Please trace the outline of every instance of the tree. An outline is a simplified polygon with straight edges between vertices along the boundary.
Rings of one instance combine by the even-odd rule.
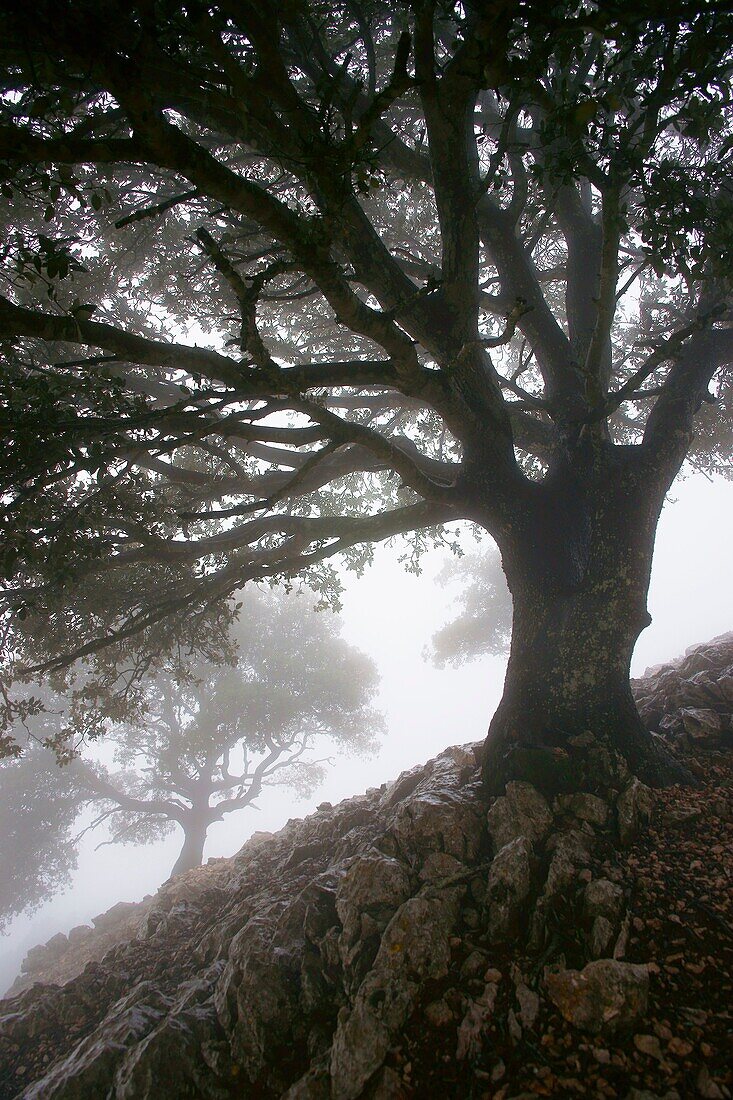
[[[78,784],[102,810],[97,821],[112,819],[112,842],[139,843],[158,838],[177,824],[184,832],[183,848],[171,873],[176,874],[201,864],[208,828],[228,815],[254,804],[265,789],[274,785],[290,786],[302,794],[310,793],[323,779],[325,758],[313,758],[314,743],[329,739],[343,752],[372,752],[383,725],[382,716],[368,705],[379,684],[374,662],[341,639],[335,618],[312,613],[293,597],[255,592],[244,592],[235,638],[239,646],[236,666],[201,664],[191,669],[187,685],[162,670],[143,684],[144,708],[142,721],[120,724],[108,731],[122,769],[114,773],[76,761],[70,765]]]
[[[513,601],[513,633],[504,695],[490,727],[483,768],[493,790],[534,763],[574,752],[579,732],[606,741],[651,783],[680,777],[639,721],[628,684],[631,650],[649,619],[646,602],[656,526],[666,492],[688,454],[707,465],[721,463],[729,440],[733,347],[730,283],[733,201],[729,177],[732,17],[717,4],[476,3],[289,0],[49,4],[7,4],[0,145],[9,209],[0,328],[7,356],[3,409],[12,444],[4,451],[6,647],[17,669],[60,669],[85,656],[102,678],[120,655],[134,668],[179,639],[215,647],[225,595],[249,580],[301,573],[327,597],[335,560],[361,569],[376,542],[407,533],[416,552],[466,519],[487,530],[498,544]]]
[[[20,759],[4,759],[0,764],[0,827],[3,839],[2,859],[0,863],[0,934],[13,917],[24,911],[33,912],[50,896],[68,883],[77,862],[77,848],[73,841],[73,826],[79,812],[79,793],[69,773],[53,766],[51,753],[32,743]]]
[[[446,561],[436,579],[444,586],[460,585],[455,600],[459,609],[455,617],[443,625],[434,635],[426,655],[439,667],[451,664],[458,666],[485,654],[498,655],[508,652],[511,635],[512,601],[501,567],[500,555],[494,546],[486,550],[472,552]]]
[[[314,758],[313,749],[363,753],[373,750],[384,719],[369,704],[379,685],[374,663],[340,636],[338,618],[309,610],[297,597],[252,589],[242,594],[233,640],[238,654],[234,665],[197,662],[182,683],[166,666],[150,672],[140,683],[135,720],[106,721],[105,742],[115,748],[115,769],[70,748],[67,765],[56,768],[48,744],[59,746],[75,725],[62,697],[46,697],[44,710],[33,722],[29,749],[22,758],[0,764],[0,801],[7,856],[0,899],[0,921],[41,903],[69,879],[82,835],[106,822],[111,834],[106,843],[148,844],[181,827],[184,841],[172,875],[200,865],[209,826],[251,805],[272,786],[285,786],[307,795],[322,781],[328,757]],[[95,817],[82,829],[79,816],[90,809]]]

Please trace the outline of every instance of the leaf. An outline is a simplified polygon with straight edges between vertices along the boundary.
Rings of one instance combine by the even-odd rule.
[[[573,113],[573,120],[576,125],[583,126],[595,117],[598,111],[598,103],[592,99],[579,104],[575,109]]]

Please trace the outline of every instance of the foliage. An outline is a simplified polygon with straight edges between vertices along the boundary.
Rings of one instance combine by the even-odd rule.
[[[73,840],[73,827],[78,815],[80,794],[71,775],[55,767],[51,753],[37,746],[30,746],[21,758],[3,760],[0,764],[0,828],[3,840],[2,859],[0,863],[0,932],[17,913],[34,911],[50,896],[68,883],[76,864],[77,850]]]
[[[446,561],[437,578],[439,583],[454,589],[458,613],[435,633],[426,655],[439,667],[443,668],[447,664],[458,666],[485,654],[498,655],[507,652],[511,636],[512,602],[501,567],[500,557],[495,546],[481,551],[475,551]]]
[[[419,552],[470,518],[537,577],[562,558],[569,585],[584,572],[558,536],[544,555],[536,531],[570,499],[585,501],[624,472],[658,503],[689,452],[700,465],[717,466],[729,441],[733,350],[729,259],[733,246],[733,199],[729,168],[733,23],[720,4],[475,3],[294,0],[203,4],[42,1],[6,4],[0,122],[3,196],[0,338],[5,359],[0,413],[9,442],[2,455],[4,644],[9,681],[89,657],[90,698],[128,672],[124,699],[135,699],[134,683],[180,647],[214,655],[226,638],[228,595],[248,581],[302,575],[324,600],[338,600],[338,567],[364,568],[374,542],[406,534]],[[578,506],[567,539],[586,540],[590,513]],[[6,735],[17,705],[9,693],[4,710]]]

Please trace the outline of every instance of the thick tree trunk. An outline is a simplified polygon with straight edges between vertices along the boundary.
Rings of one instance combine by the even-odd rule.
[[[550,793],[575,789],[601,789],[617,782],[625,768],[655,786],[691,778],[655,741],[639,719],[628,680],[633,649],[641,630],[651,621],[646,605],[655,530],[662,500],[644,499],[635,480],[623,476],[623,469],[604,477],[602,488],[591,490],[567,476],[540,486],[523,522],[502,539],[503,560],[514,602],[513,636],[503,698],[491,723],[484,753],[484,777],[492,793],[500,791],[508,779],[526,779]]]
[[[171,872],[171,876],[177,875],[201,865],[203,860],[203,853],[209,824],[208,820],[202,817],[192,816],[183,823],[184,833],[184,842],[178,858]]]

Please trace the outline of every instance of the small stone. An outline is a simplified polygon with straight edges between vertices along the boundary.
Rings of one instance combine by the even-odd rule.
[[[685,1040],[678,1037],[672,1037],[668,1043],[668,1048],[669,1052],[677,1057],[685,1058],[692,1052],[693,1048],[692,1044]]]
[[[487,956],[485,952],[477,949],[470,953],[461,966],[461,978],[469,980],[481,976],[486,969]]]
[[[609,1064],[611,1059],[610,1052],[604,1048],[593,1048],[593,1056],[599,1064]]]
[[[452,1023],[455,1018],[454,1014],[445,1000],[441,998],[428,1004],[425,1008],[424,1013],[426,1020],[432,1027],[439,1028],[445,1027]]]
[[[495,968],[488,968],[484,974],[484,978],[485,982],[497,984],[501,982],[503,978],[503,975],[501,971]]]
[[[647,1034],[636,1034],[633,1039],[635,1048],[642,1053],[659,1061],[663,1061],[659,1040],[656,1036]]]
[[[589,939],[589,950],[592,958],[596,959],[601,958],[605,954],[613,936],[614,928],[610,921],[604,916],[597,916],[593,923]]]
[[[606,878],[600,878],[594,880],[587,885],[584,894],[584,906],[586,915],[590,920],[602,915],[612,921],[617,920],[623,907],[624,893],[621,887]]]
[[[711,1077],[707,1066],[703,1065],[699,1071],[696,1080],[696,1087],[698,1094],[707,1100],[725,1100],[725,1094],[717,1083]]]
[[[513,1009],[510,1009],[507,1015],[507,1026],[510,1037],[514,1043],[518,1043],[522,1037],[522,1028]]]

